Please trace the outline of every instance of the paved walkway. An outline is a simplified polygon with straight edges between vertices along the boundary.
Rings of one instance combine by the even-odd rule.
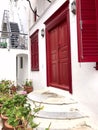
[[[42,104],[44,107],[44,109],[38,113],[36,121],[41,123],[37,129],[38,130],[45,130],[45,129],[49,124],[51,121],[51,129],[49,130],[97,130],[92,124],[90,118],[87,114],[83,112],[78,102],[74,100],[72,95],[65,91],[64,91],[57,89],[52,88],[48,88],[44,90],[37,90],[29,94],[28,95],[29,102],[32,104],[32,110],[33,108],[33,102],[36,102],[38,104]]]
[[[45,107],[44,108],[44,109],[40,111],[37,115],[37,118],[35,120],[38,124],[38,122],[40,123],[39,127],[34,130],[45,130],[45,129],[51,122],[50,130],[98,130],[92,123],[89,116],[85,113],[84,112],[81,108],[81,107],[77,101],[76,102],[72,95],[65,91],[64,91],[57,89],[52,88],[48,88],[43,90],[38,90],[34,91],[29,94],[28,95],[28,100],[31,105],[32,108],[32,110],[35,102],[37,106],[38,105],[40,104]],[[2,126],[1,120],[0,122],[0,130],[1,130]]]

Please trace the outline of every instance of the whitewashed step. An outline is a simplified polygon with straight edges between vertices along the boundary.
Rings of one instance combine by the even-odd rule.
[[[76,103],[76,102],[69,93],[65,93],[64,95],[56,92],[52,92],[51,90],[37,90],[33,92],[32,91],[29,95],[28,93],[28,98],[33,101],[35,101],[39,103],[55,105],[66,105]]]
[[[51,124],[50,130],[92,130],[91,127],[86,127],[90,125],[89,117],[81,111],[80,106],[78,106],[78,102],[77,102],[74,100],[72,95],[65,91],[61,91],[63,90],[49,88],[49,89],[42,90],[38,90],[34,91],[29,94],[28,95],[28,101],[31,105],[32,110],[34,106],[34,103],[36,103],[36,105],[40,105],[40,104],[45,107],[40,111],[36,116],[35,122],[40,123],[40,124],[36,130],[44,130],[49,126],[50,122]]]
[[[87,125],[88,123],[88,118],[73,119],[69,120],[64,120],[50,119],[40,118],[36,118],[35,122],[36,120],[37,124],[39,121],[40,124],[37,129],[38,130],[45,130],[45,128],[47,128],[51,122],[50,130],[73,130],[71,129],[75,128]]]

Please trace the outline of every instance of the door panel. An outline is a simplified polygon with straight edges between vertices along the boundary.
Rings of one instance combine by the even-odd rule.
[[[69,86],[69,61],[68,46],[67,30],[68,26],[67,28],[67,21],[65,21],[67,20],[63,21],[57,26],[50,31],[50,63],[51,77],[50,84],[56,84],[56,85],[61,87],[62,89],[62,85],[65,89],[70,89],[68,88]]]
[[[68,29],[67,25],[67,21],[66,20],[62,22],[58,27],[58,31],[59,35],[58,40],[59,41],[58,44],[58,53],[59,67],[59,82],[60,84],[65,86],[65,88],[68,88],[69,82],[68,78],[69,72],[68,73],[69,67],[68,68],[69,63],[68,65],[69,60],[67,59],[69,59],[68,50],[68,41],[67,36],[68,38],[67,33],[67,27]]]
[[[62,89],[67,90],[72,93],[72,89],[71,74],[71,65],[70,48],[70,29],[69,24],[70,26],[69,15],[69,2],[68,0],[45,22],[46,28],[46,42],[47,66],[47,86],[50,86]]]
[[[50,63],[51,77],[50,76],[51,80],[51,83],[58,83],[58,47],[57,49],[58,40],[57,42],[58,33],[56,28],[50,31]]]

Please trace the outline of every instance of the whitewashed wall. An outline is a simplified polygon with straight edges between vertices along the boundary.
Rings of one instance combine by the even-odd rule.
[[[73,94],[76,98],[76,99],[80,101],[80,103],[84,105],[84,107],[87,112],[88,113],[94,118],[94,122],[97,126],[98,114],[98,110],[97,112],[98,104],[98,100],[97,102],[98,94],[98,70],[95,69],[96,63],[94,62],[88,62],[82,63],[84,62],[80,63],[78,61],[78,51],[77,34],[77,28],[76,15],[73,15],[70,11],[70,21],[71,43],[71,52],[72,68],[72,82]]]
[[[25,50],[21,50],[15,49],[17,50],[13,49],[10,49],[8,52],[8,49],[0,49],[0,80],[5,79],[15,81],[15,84],[17,79],[16,78],[16,56],[22,53],[22,55],[24,58],[24,69],[23,67],[24,71],[22,70],[20,71],[18,67],[18,70],[20,74],[21,72],[20,81],[22,76],[22,80],[24,76],[26,79],[28,76],[28,61],[25,61],[29,59],[26,57],[28,53],[29,52]],[[23,73],[24,75],[22,75]],[[25,71],[25,74],[24,73]]]
[[[0,52],[0,74],[1,72],[0,76],[0,80],[3,79],[7,79],[12,80],[16,82],[17,80],[20,84],[21,83],[27,78],[28,78],[28,72],[29,74],[28,69],[29,71],[28,66],[28,50],[18,49],[20,50],[16,49],[2,49],[1,47]],[[12,2],[9,0],[0,0],[0,31],[2,30],[1,25],[2,27],[2,23],[4,10],[9,10],[9,21],[12,22],[17,22],[19,26],[21,34],[22,33],[28,33],[28,2],[25,0],[26,1],[20,0],[19,1],[15,3],[14,0],[12,0]],[[20,56],[23,56],[24,60],[24,68],[22,69],[20,69],[19,60],[16,67],[16,57],[20,58]]]
[[[16,68],[16,61],[15,54],[12,53],[6,49],[0,49],[0,79],[12,79],[13,81],[17,79],[15,79],[16,75],[16,70],[15,72]]]
[[[44,22],[49,18],[49,15],[50,17],[60,5],[63,5],[61,4],[65,2],[63,1],[54,1],[52,5],[49,5],[49,6],[46,10],[42,15],[43,16],[39,18],[35,24],[30,27],[30,36],[34,31],[35,33],[36,29],[39,29],[39,42],[38,40],[39,44],[39,71],[35,71],[35,72],[30,71],[30,76],[33,80],[34,89],[41,89],[46,87],[47,86],[46,73],[46,46],[45,42],[46,44],[45,38],[47,37],[42,38],[44,37],[41,37],[41,29],[44,28],[45,28]],[[28,20],[31,21],[32,21],[32,19]],[[51,6],[51,10],[49,7]],[[30,58],[30,55],[29,56]]]
[[[77,30],[76,19],[76,15],[73,15],[70,9],[70,33],[71,49],[71,56],[72,74],[72,83],[73,95],[84,107],[87,113],[93,117],[96,124],[97,124],[98,116],[98,109],[97,111],[98,105],[98,100],[97,102],[98,96],[98,71],[93,67],[95,67],[95,63],[89,63],[91,62],[85,63],[79,63],[78,60],[78,55],[77,38]],[[39,29],[39,62],[40,68],[39,72],[33,72],[31,71],[30,75],[33,79],[34,89],[39,89],[44,88],[47,86],[46,79],[46,51],[45,36],[43,39],[40,34],[40,30],[45,27],[43,23],[63,4],[66,0],[64,1],[58,0],[54,0],[53,4],[50,6],[49,7],[42,16],[30,29],[30,35],[37,29]],[[71,2],[74,0],[70,0],[70,7],[71,9]]]

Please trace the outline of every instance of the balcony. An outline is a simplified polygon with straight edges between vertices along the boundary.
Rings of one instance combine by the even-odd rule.
[[[12,32],[0,31],[0,48],[16,49],[26,49],[27,51],[28,47],[28,35],[27,34],[23,34],[18,32]]]

